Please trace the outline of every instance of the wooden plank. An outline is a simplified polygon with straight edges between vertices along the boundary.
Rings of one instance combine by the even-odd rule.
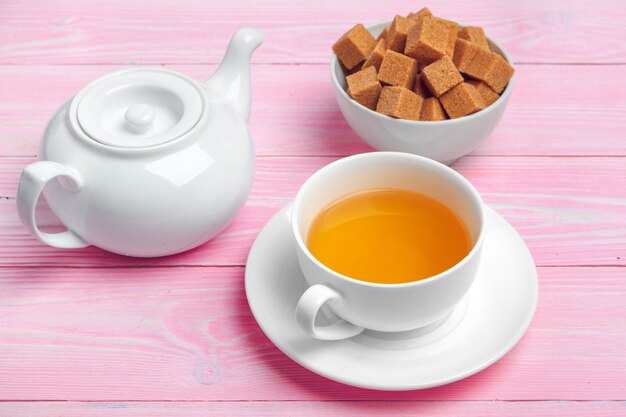
[[[473,154],[481,155],[626,155],[626,143],[623,139],[626,123],[626,73],[622,66],[526,66],[518,66],[517,83],[505,115],[492,136]],[[255,65],[253,69],[253,105],[250,126],[258,155],[347,155],[370,150],[346,124],[336,104],[326,65],[279,66],[275,65]],[[90,81],[124,66],[0,66],[0,156],[34,156],[47,121],[61,104]],[[216,67],[211,65],[168,66],[198,79],[205,79]]]
[[[0,415],[14,416],[25,415],[32,417],[48,417],[52,414],[67,417],[98,417],[104,415],[115,417],[119,416],[132,417],[174,416],[197,417],[220,415],[236,417],[241,416],[269,417],[292,416],[351,415],[357,411],[359,416],[366,417],[388,416],[392,413],[399,417],[426,415],[434,417],[462,417],[471,416],[494,417],[505,415],[511,417],[563,417],[585,417],[591,415],[598,417],[617,417],[626,415],[626,404],[622,402],[576,402],[558,401],[538,402],[444,401],[408,401],[391,403],[382,401],[353,402],[349,401],[339,402],[317,401],[313,402],[215,402],[32,402],[0,402]]]
[[[86,3],[76,0],[49,1],[33,0],[26,6],[20,2],[4,2],[0,9],[0,26],[5,34],[0,45],[0,63],[12,64],[89,63],[178,63],[219,62],[231,34],[239,27],[253,25],[266,30],[266,43],[255,58],[257,62],[306,63],[323,63],[329,60],[331,46],[341,34],[358,22],[370,22],[392,18],[394,14],[405,14],[419,6],[408,0],[394,2],[392,7],[386,2],[365,0],[356,7],[353,2],[335,2],[331,7],[325,2],[292,2],[288,0],[275,0],[260,2],[210,2],[199,0],[186,1],[183,7],[180,2],[160,2],[157,8],[151,1],[100,0]],[[503,43],[518,62],[567,63],[623,63],[626,59],[626,29],[621,18],[626,12],[626,4],[620,1],[576,2],[557,0],[528,3],[521,7],[515,2],[474,1],[471,8],[462,0],[432,0],[428,5],[437,15],[469,24],[485,26],[487,34]]]
[[[477,186],[486,200],[516,226],[529,245],[539,266],[540,297],[537,315],[528,333],[513,351],[494,366],[462,382],[421,392],[383,393],[347,387],[316,376],[285,357],[265,338],[248,309],[243,288],[243,264],[252,241],[265,222],[293,197],[298,187],[314,170],[339,157],[369,150],[345,124],[334,101],[327,68],[332,42],[354,22],[384,19],[390,8],[384,1],[338,2],[330,7],[324,2],[301,3],[284,0],[225,2],[190,0],[184,2],[37,0],[0,3],[0,337],[0,416],[185,415],[283,415],[584,416],[626,416],[626,326],[623,296],[626,292],[625,159],[609,156],[626,156],[626,86],[625,2],[620,1],[578,2],[551,0],[526,4],[477,0],[470,7],[460,0],[434,0],[427,5],[440,16],[484,26],[488,33],[503,43],[519,65],[516,89],[503,121],[485,145],[455,166]],[[93,78],[128,64],[167,64],[202,80],[220,60],[230,35],[239,27],[253,24],[266,30],[266,42],[254,56],[254,108],[250,126],[260,158],[253,192],[233,226],[212,242],[187,254],[155,260],[139,260],[115,256],[96,249],[61,251],[41,246],[21,229],[15,211],[15,188],[20,169],[36,155],[39,138],[47,120],[57,106]],[[40,218],[48,229],[60,227],[43,204]],[[404,13],[417,6],[407,0],[394,4],[394,12]]]
[[[223,401],[276,400],[395,401],[420,400],[626,400],[626,309],[623,298],[626,288],[626,267],[539,268],[540,297],[536,316],[528,332],[517,346],[498,363],[478,374],[449,386],[414,392],[380,392],[353,388],[329,381],[306,370],[285,356],[265,337],[249,311],[243,288],[244,269],[240,267],[188,267],[184,268],[4,268],[0,269],[0,341],[0,400],[59,400],[81,401],[174,400]]]
[[[538,265],[626,265],[626,187],[626,166],[624,158],[583,158],[467,157],[454,166],[475,185],[486,201],[514,225],[528,244]],[[250,247],[259,231],[272,215],[292,199],[303,182],[316,170],[336,159],[323,157],[295,158],[260,157],[257,161],[257,171],[251,194],[244,208],[228,229],[208,244],[180,255],[155,259],[129,258],[110,254],[95,248],[75,250],[61,250],[44,246],[25,232],[17,217],[14,198],[20,169],[32,159],[10,158],[0,159],[0,229],[0,265],[8,266],[88,266],[145,265],[162,266],[185,265],[244,265]],[[50,226],[58,224],[44,206],[41,211],[41,225]]]

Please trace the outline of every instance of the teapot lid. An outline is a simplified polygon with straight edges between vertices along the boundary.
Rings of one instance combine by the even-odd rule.
[[[158,145],[176,139],[189,131],[198,123],[203,111],[203,98],[196,84],[173,71],[161,69],[132,69],[111,74],[94,81],[76,95],[72,103],[78,123],[84,132],[94,140],[109,146],[128,148],[140,148]]]

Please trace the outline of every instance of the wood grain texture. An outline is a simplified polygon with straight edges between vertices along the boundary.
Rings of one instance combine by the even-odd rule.
[[[626,265],[626,165],[623,158],[584,158],[466,157],[454,166],[475,185],[485,200],[515,226],[527,243],[538,265]],[[137,266],[146,265],[161,266],[184,265],[244,265],[250,247],[259,231],[275,212],[291,201],[302,183],[314,172],[337,158],[317,157],[259,157],[257,163],[255,181],[246,205],[226,231],[207,244],[180,255],[154,259],[131,258],[113,255],[95,248],[72,250],[55,249],[41,244],[28,234],[18,221],[14,200],[20,169],[32,159],[12,158],[0,159],[2,166],[0,173],[0,201],[0,265],[27,266],[55,265],[60,266]],[[41,225],[58,225],[48,210],[41,210]]]
[[[184,402],[139,402],[6,402],[0,403],[0,416],[28,415],[30,417],[50,417],[51,415],[67,417],[93,417],[105,415],[111,417],[123,416],[128,417],[182,416],[187,417],[226,416],[238,417],[243,416],[265,417],[342,415],[349,416],[374,417],[394,415],[400,417],[418,416],[441,417],[463,417],[472,416],[493,417],[497,416],[520,417],[588,417],[618,417],[626,415],[626,404],[622,402],[570,402],[566,401],[544,402],[457,401],[453,402],[427,401],[408,401],[391,403],[378,401],[357,402],[348,401],[344,402],[291,402],[287,404],[283,402]]]
[[[0,63],[16,64],[119,63],[178,63],[219,62],[228,39],[237,28],[243,26],[258,26],[266,31],[266,44],[254,59],[258,62],[273,63],[323,63],[329,60],[331,44],[357,22],[370,22],[392,18],[395,13],[403,14],[423,6],[409,0],[395,1],[391,9],[388,3],[375,0],[360,1],[357,6],[352,2],[295,2],[287,0],[224,2],[189,0],[184,2],[104,0],[81,2],[74,0],[32,0],[27,3],[3,1],[0,7],[0,26],[3,34],[0,45]],[[495,2],[487,0],[474,1],[470,7],[462,0],[432,0],[427,3],[435,14],[469,24],[484,26],[488,34],[503,43],[517,62],[565,63],[626,63],[626,29],[621,18],[626,14],[626,3],[618,0],[587,2],[582,1],[552,0],[537,2]]]
[[[263,334],[250,313],[243,289],[243,267],[251,243],[269,218],[292,199],[302,182],[314,171],[341,156],[370,150],[348,127],[336,106],[329,78],[330,45],[357,21],[372,22],[423,6],[407,0],[390,3],[370,0],[300,2],[285,0],[220,2],[205,0],[158,1],[138,0],[21,0],[0,2],[0,417],[216,415],[293,416],[345,415],[354,416],[626,416],[626,186],[626,42],[626,2],[619,0],[584,1],[544,0],[540,2],[432,0],[426,4],[438,15],[484,27],[488,34],[504,45],[517,64],[517,84],[500,125],[484,145],[454,166],[477,186],[484,199],[516,227],[527,242],[539,267],[540,296],[536,317],[522,341],[498,363],[473,377],[444,387],[405,393],[374,392],[340,385],[313,374],[286,358]],[[266,32],[266,43],[253,55],[253,109],[250,127],[259,157],[254,187],[245,207],[230,228],[210,243],[183,255],[151,260],[119,257],[94,248],[75,251],[56,250],[37,243],[19,224],[15,210],[15,190],[21,168],[35,157],[42,132],[51,114],[84,85],[102,74],[134,64],[164,65],[204,80],[220,60],[231,34],[241,26],[258,26]],[[58,222],[42,203],[39,218],[48,230],[59,230]]]
[[[473,155],[626,155],[626,143],[623,139],[626,129],[626,71],[624,66],[582,66],[518,65],[516,85],[505,115],[491,137]],[[327,65],[255,65],[253,69],[253,105],[250,126],[258,155],[318,155],[340,156],[371,150],[349,127],[342,117],[334,97]],[[35,156],[47,121],[61,104],[93,79],[125,66],[0,66],[0,156]],[[213,72],[215,65],[174,65],[169,67],[201,80]]]
[[[514,349],[495,365],[465,380],[443,387],[411,392],[378,392],[350,387],[329,381],[304,369],[281,353],[264,335],[249,311],[243,288],[244,269],[240,267],[187,267],[179,268],[81,269],[63,268],[1,268],[0,331],[0,400],[91,400],[114,401],[141,400],[300,400],[313,401],[388,400],[626,400],[626,350],[626,323],[623,312],[623,301],[626,290],[626,268],[616,267],[539,268],[540,297],[536,316],[528,332]]]

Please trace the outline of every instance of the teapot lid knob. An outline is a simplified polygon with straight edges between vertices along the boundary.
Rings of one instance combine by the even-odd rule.
[[[153,107],[143,103],[137,103],[129,106],[124,115],[125,120],[131,128],[140,133],[146,132],[150,127],[155,117],[155,111]]]

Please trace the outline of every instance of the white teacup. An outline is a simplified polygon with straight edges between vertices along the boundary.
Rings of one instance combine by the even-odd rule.
[[[298,261],[309,287],[300,298],[295,313],[299,326],[314,338],[326,340],[337,340],[352,337],[367,329],[386,332],[408,331],[430,325],[447,316],[471,287],[477,272],[485,233],[484,208],[480,195],[466,179],[451,168],[430,159],[410,154],[393,152],[373,152],[348,157],[329,164],[312,175],[303,185],[296,196],[291,214],[292,230],[295,239]],[[343,197],[362,191],[382,188],[402,189],[418,192],[437,199],[455,212],[468,228],[473,246],[468,255],[453,267],[433,277],[408,283],[392,284],[371,283],[348,277],[329,269],[312,255],[305,244],[310,226],[318,213],[330,204]],[[340,318],[335,323],[325,326],[316,325],[316,317],[325,304]]]

